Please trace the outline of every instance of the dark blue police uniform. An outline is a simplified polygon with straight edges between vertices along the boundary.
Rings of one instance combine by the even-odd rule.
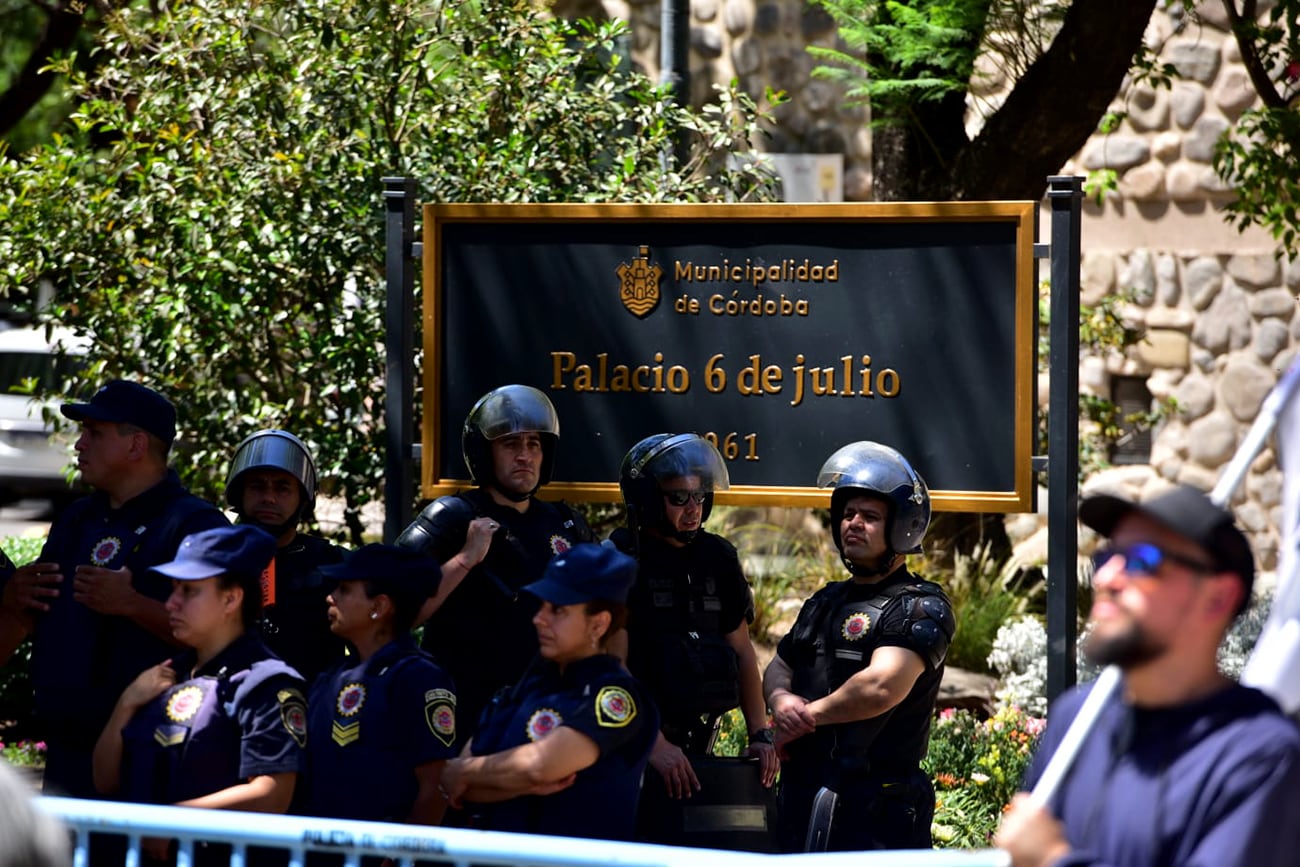
[[[49,598],[50,610],[38,616],[31,657],[35,712],[48,745],[45,785],[47,793],[97,798],[91,779],[91,753],[119,695],[141,671],[171,656],[176,649],[124,617],[101,615],[73,599],[73,578],[77,565],[94,565],[109,569],[130,568],[135,591],[163,603],[171,593],[171,579],[153,572],[151,567],[172,559],[185,535],[229,524],[222,512],[185,490],[175,472],[169,470],[163,481],[113,510],[105,493],[96,492],[69,505],[52,527],[39,560],[59,563],[63,577],[59,596]]]
[[[299,674],[273,655],[256,636],[244,634],[197,671],[192,668],[196,660],[193,650],[182,654],[175,661],[178,683],[138,711],[122,731],[123,742],[121,798],[132,802],[169,804],[216,792],[247,781],[251,777],[300,771],[307,730],[303,682]]]
[[[315,680],[309,696],[308,744],[304,799],[298,811],[309,815],[365,820],[407,822],[419,789],[414,769],[426,763],[453,758],[456,733],[456,695],[453,683],[427,653],[418,650],[412,637],[404,635],[381,648],[366,662],[353,657]]]
[[[274,603],[264,607],[260,627],[263,639],[269,648],[300,673],[309,685],[320,674],[345,660],[346,643],[331,631],[327,614],[327,597],[331,584],[319,572],[320,567],[341,563],[345,550],[322,538],[298,533],[288,545],[277,549],[274,562],[275,592]]]
[[[422,530],[432,540],[425,552],[443,564],[464,547],[469,521],[486,516],[500,524],[485,558],[462,581],[425,625],[423,644],[458,687],[459,739],[469,739],[481,712],[498,689],[517,682],[539,648],[532,620],[539,600],[518,590],[539,578],[554,556],[594,537],[582,517],[564,504],[554,504],[533,498],[523,513],[496,503],[480,488],[459,495],[439,498],[440,507],[425,512],[432,520]]]
[[[931,719],[943,672],[943,661],[951,634],[939,628],[953,623],[949,601],[937,585],[917,580],[902,568],[875,584],[841,581],[823,587],[804,604],[791,631],[781,641],[776,652],[792,669],[791,693],[813,700],[826,696],[869,665],[873,651],[886,645],[910,649],[923,659],[926,667],[906,697],[890,711],[866,720],[823,726],[787,745],[780,792],[780,836],[787,852],[802,849],[814,796],[820,787],[828,786],[840,796],[830,847],[835,850],[929,848],[934,799],[932,783],[919,766],[927,751]]]
[[[600,654],[569,663],[562,674],[557,666],[539,657],[531,673],[512,690],[501,692],[484,713],[472,742],[473,755],[487,755],[536,741],[560,726],[569,726],[594,740],[601,753],[595,764],[578,772],[572,786],[548,796],[524,796],[473,808],[485,829],[564,836],[632,840],[642,776],[659,729],[658,713],[639,684],[623,670],[616,657]]]

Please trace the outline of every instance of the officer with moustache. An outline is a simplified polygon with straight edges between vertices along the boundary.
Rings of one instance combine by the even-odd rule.
[[[559,437],[559,422],[553,405],[541,391],[525,385],[507,385],[489,392],[476,402],[464,422],[462,437],[463,457],[476,487],[461,494],[441,497],[427,506],[397,539],[397,545],[428,553],[441,564],[442,575],[436,593],[420,612],[426,620],[422,645],[457,684],[458,744],[472,736],[481,712],[495,692],[518,681],[538,651],[537,634],[531,622],[539,600],[518,591],[539,578],[552,558],[580,542],[595,541],[584,519],[565,504],[544,502],[534,495],[551,478]]]
[[[956,626],[950,603],[937,585],[918,580],[907,571],[904,554],[916,551],[931,519],[926,484],[902,455],[887,446],[865,441],[844,446],[830,457],[819,472],[818,487],[831,489],[831,533],[851,578],[825,586],[806,602],[764,674],[764,690],[774,717],[779,745],[786,750],[779,800],[779,832],[784,850],[803,849],[814,797],[823,785],[838,793],[838,812],[826,847],[834,851],[929,848],[934,799],[932,784],[919,766],[927,751],[930,724],[943,672],[943,661]]]
[[[234,451],[225,494],[228,505],[239,515],[240,524],[258,525],[278,541],[274,561],[262,579],[263,614],[259,629],[267,646],[300,673],[310,685],[315,676],[344,659],[345,643],[330,631],[326,599],[329,589],[320,568],[340,563],[345,551],[323,538],[299,532],[298,525],[312,517],[317,491],[317,471],[306,445],[296,436],[284,430],[263,430],[246,437]]]
[[[151,568],[172,559],[186,535],[229,524],[224,515],[209,503],[189,493],[166,462],[176,433],[176,408],[166,397],[134,381],[112,380],[98,389],[88,402],[63,403],[61,413],[81,426],[75,447],[80,478],[95,491],[70,505],[52,525],[38,561],[19,568],[2,586],[6,629],[33,633],[31,664],[35,712],[48,746],[43,788],[46,793],[88,798],[98,797],[91,778],[91,753],[119,695],[140,671],[169,657],[176,649],[164,604],[172,592],[171,581]],[[12,648],[16,635],[0,636],[0,647]]]

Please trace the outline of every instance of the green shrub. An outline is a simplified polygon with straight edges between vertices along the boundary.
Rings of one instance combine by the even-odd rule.
[[[968,711],[948,709],[942,712],[932,725],[928,754],[922,766],[932,777],[936,791],[936,810],[932,830],[935,845],[948,848],[983,848],[989,846],[1003,811],[1019,787],[1044,724],[1042,719],[1027,715],[1018,708],[1003,708],[989,719],[981,721]]]

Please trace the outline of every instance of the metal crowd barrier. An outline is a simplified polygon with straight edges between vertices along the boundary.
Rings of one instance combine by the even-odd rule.
[[[232,846],[229,867],[244,867],[248,847],[263,847],[287,853],[287,867],[303,867],[307,853],[330,853],[342,857],[345,867],[359,867],[362,856],[384,856],[400,867],[431,863],[459,867],[502,865],[521,867],[694,867],[706,862],[711,867],[927,867],[1010,867],[1010,855],[1000,850],[931,850],[775,855],[458,829],[135,804],[38,796],[36,806],[62,820],[74,837],[73,867],[90,867],[90,834],[115,834],[127,838],[126,867],[140,867],[142,837],[170,837],[181,841],[176,867],[191,867],[196,843],[222,843]]]

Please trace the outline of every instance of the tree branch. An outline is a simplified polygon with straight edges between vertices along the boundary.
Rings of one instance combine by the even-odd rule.
[[[48,92],[56,79],[55,74],[43,70],[53,57],[69,48],[82,27],[85,4],[74,3],[51,9],[45,30],[40,40],[33,48],[26,62],[7,90],[0,94],[0,136],[7,135]]]
[[[1038,199],[1044,192],[1046,176],[1053,174],[1086,143],[1117,93],[1132,64],[1157,0],[1074,0],[1051,47],[1032,64],[996,113],[990,117],[978,137],[955,159],[951,176],[955,199]]]

